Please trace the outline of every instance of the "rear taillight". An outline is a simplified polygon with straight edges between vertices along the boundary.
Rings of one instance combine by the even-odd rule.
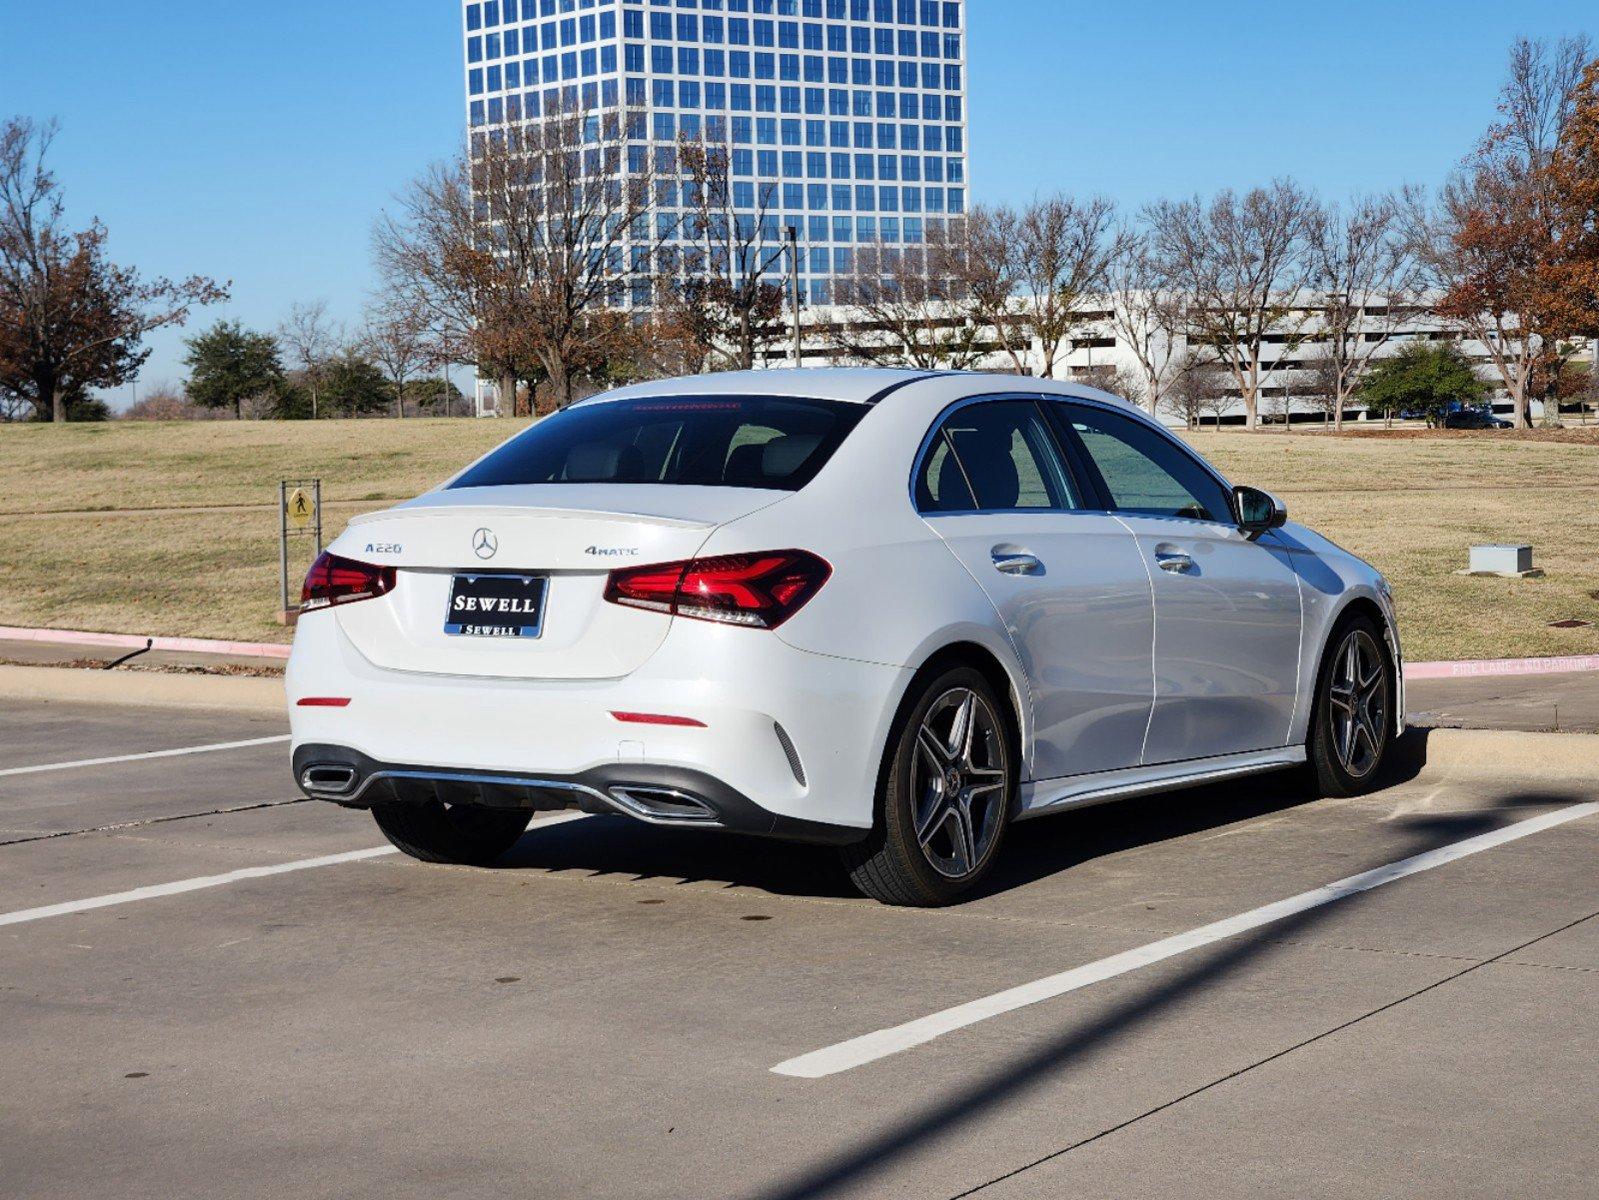
[[[323,552],[309,570],[302,590],[301,611],[306,612],[341,604],[379,597],[393,589],[396,579],[395,568],[364,563]]]
[[[784,550],[715,557],[613,571],[608,580],[604,598],[613,603],[692,618],[770,629],[780,626],[809,601],[829,579],[832,570],[824,560],[804,550]]]

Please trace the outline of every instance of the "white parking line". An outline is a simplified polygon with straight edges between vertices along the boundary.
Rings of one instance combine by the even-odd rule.
[[[399,853],[394,847],[384,846],[263,867],[243,868],[221,874],[194,878],[138,888],[127,891],[0,914],[0,926],[17,924],[216,887],[248,880],[359,861]]]
[[[777,1074],[801,1078],[820,1078],[868,1064],[1002,1014],[1060,996],[1250,930],[1540,832],[1562,824],[1599,813],[1599,803],[1583,803],[1525,820],[1341,880],[1332,884],[1026,984],[984,997],[887,1029],[876,1031],[783,1062],[770,1069]]]
[[[216,875],[198,877],[138,888],[127,891],[0,914],[0,927],[217,887],[249,880],[367,860],[397,854],[397,850],[389,845],[266,866],[243,868]],[[529,828],[538,828],[580,819],[589,814],[578,812],[559,812],[549,817],[534,821]]]
[[[0,777],[13,776],[107,765],[133,761],[174,757],[284,743],[290,741],[290,734],[262,738],[157,751],[14,768],[0,769]]]

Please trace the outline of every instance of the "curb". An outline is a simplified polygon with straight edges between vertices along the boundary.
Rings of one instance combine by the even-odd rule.
[[[291,646],[281,643],[254,643],[181,637],[146,637],[122,634],[0,626],[0,642],[6,641],[91,646],[124,649],[144,649],[148,640],[153,642],[151,650],[285,661],[290,656]],[[1539,675],[1599,672],[1599,654],[1555,657],[1407,663],[1403,671],[1405,680],[1418,680]]]
[[[1405,664],[1403,674],[1406,680],[1535,675],[1599,672],[1599,655],[1485,660]]]
[[[1424,761],[1420,762],[1417,780],[1442,786],[1468,779],[1513,779],[1519,783],[1538,781],[1568,786],[1575,784],[1586,790],[1599,769],[1599,736],[1577,733],[1554,733],[1498,730],[1420,729],[1412,728],[1406,738],[1416,737],[1424,748]],[[1406,752],[1403,740],[1397,748],[1402,758]]]
[[[286,720],[287,705],[283,680],[209,675],[179,675],[125,671],[113,672],[65,668],[0,665],[0,699],[126,705],[163,709],[193,709],[275,716]]]
[[[7,641],[94,646],[127,649],[144,649],[147,641],[153,641],[152,650],[287,660],[291,649],[289,645],[277,643],[252,643],[179,637],[147,637],[119,634],[0,626],[0,641]]]

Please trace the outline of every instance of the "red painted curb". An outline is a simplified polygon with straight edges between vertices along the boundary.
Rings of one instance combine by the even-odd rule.
[[[1599,655],[1416,663],[1405,665],[1404,676],[1408,680],[1533,675],[1599,672]],[[0,640],[136,649],[144,647],[146,637],[131,635],[0,626]],[[281,660],[289,658],[290,645],[276,643],[251,643],[179,637],[155,637],[153,649]]]
[[[1403,674],[1407,680],[1559,674],[1599,671],[1599,655],[1422,663],[1406,664]]]
[[[47,629],[36,629],[0,626],[0,641],[14,641],[107,647],[126,649],[142,649],[148,640],[153,640],[152,649],[159,650],[281,660],[289,658],[290,645],[274,643],[250,643],[180,637],[155,637],[151,639],[141,636]]]

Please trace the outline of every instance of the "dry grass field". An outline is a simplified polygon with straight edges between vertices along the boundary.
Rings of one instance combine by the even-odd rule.
[[[1554,441],[1539,432],[1481,436],[1406,436],[1234,433],[1193,435],[1191,442],[1236,482],[1248,482],[1276,492],[1286,500],[1292,515],[1382,569],[1396,590],[1407,654],[1413,661],[1599,653],[1599,442],[1576,429],[1569,438]],[[1531,542],[1543,579],[1507,580],[1461,576],[1472,543]],[[1573,619],[1595,621],[1595,628],[1555,629],[1550,623]]]
[[[350,516],[417,494],[519,430],[523,422],[454,420],[298,422],[120,423],[66,426],[0,426],[0,624],[282,641],[289,635],[274,619],[278,589],[276,483],[283,477],[323,479],[326,537],[336,536]],[[301,541],[302,558],[291,567],[291,589],[309,563],[309,546]]]
[[[397,422],[135,424],[0,427],[0,624],[269,640],[288,636],[273,620],[277,580],[275,485],[282,476],[323,478],[329,538],[353,515],[420,492],[521,427],[512,421],[418,420]],[[1279,492],[1293,514],[1386,571],[1398,592],[1408,654],[1414,660],[1599,652],[1599,628],[1554,629],[1552,621],[1599,620],[1599,440],[1580,429],[1567,435],[1399,436],[1263,432],[1194,435],[1192,443],[1232,478]],[[1519,582],[1457,576],[1472,542],[1530,540],[1547,577]]]

